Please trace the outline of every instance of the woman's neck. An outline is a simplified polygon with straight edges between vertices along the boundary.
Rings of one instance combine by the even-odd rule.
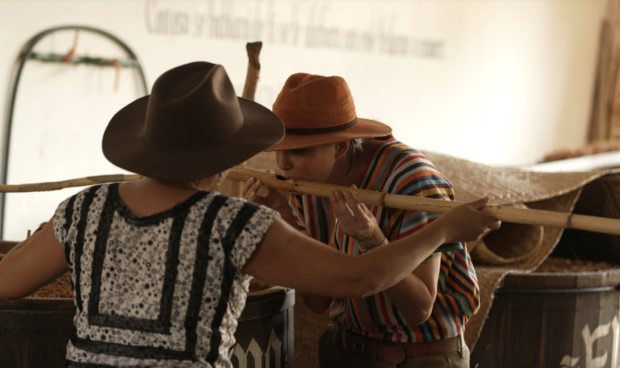
[[[121,200],[132,214],[138,216],[147,216],[162,212],[184,201],[191,196],[196,193],[203,190],[213,191],[215,189],[213,180],[204,179],[200,181],[186,183],[162,181],[145,177],[137,181],[120,183],[118,192]]]

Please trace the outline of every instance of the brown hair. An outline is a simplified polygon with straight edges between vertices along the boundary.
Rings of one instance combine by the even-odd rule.
[[[367,139],[365,138],[357,138],[349,140],[349,147],[346,154],[348,159],[348,167],[347,172],[350,172],[356,158],[361,156],[364,151],[364,145]]]
[[[394,137],[391,134],[386,136],[373,138],[356,138],[350,140],[349,148],[346,154],[348,159],[349,164],[348,167],[347,172],[350,172],[355,160],[363,155],[365,148],[367,144],[370,140],[376,140],[383,141]]]

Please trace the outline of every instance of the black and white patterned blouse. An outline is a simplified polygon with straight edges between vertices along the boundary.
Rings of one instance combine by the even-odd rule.
[[[88,188],[61,203],[54,216],[54,230],[57,239],[64,247],[71,274],[76,308],[75,331],[67,346],[68,367],[231,367],[229,356],[235,341],[233,335],[245,303],[251,277],[241,273],[241,269],[277,216],[277,212],[244,200],[210,192],[199,192],[169,210],[145,218],[131,215],[118,196],[118,183]]]

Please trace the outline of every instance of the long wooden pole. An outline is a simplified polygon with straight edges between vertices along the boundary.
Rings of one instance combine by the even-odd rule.
[[[52,191],[59,190],[71,187],[76,187],[93,185],[116,182],[132,181],[142,177],[139,175],[131,175],[118,174],[114,175],[105,175],[88,177],[55,182],[36,183],[28,184],[0,184],[0,192],[5,193],[16,193],[33,192]]]
[[[418,197],[398,195],[321,183],[299,180],[284,180],[273,174],[242,167],[234,167],[227,177],[234,180],[245,181],[252,177],[262,181],[265,185],[291,192],[307,194],[323,197],[329,197],[332,191],[339,190],[351,192],[358,202],[385,207],[442,214],[454,207],[463,204],[463,202],[447,201]],[[620,235],[620,219],[615,219],[541,210],[525,209],[506,206],[489,205],[483,211],[490,213],[502,221],[530,225],[539,225],[591,231],[616,235]]]
[[[261,181],[267,186],[295,193],[309,194],[321,197],[329,197],[333,191],[338,190],[351,192],[356,200],[362,203],[399,209],[443,214],[454,207],[463,204],[463,202],[449,201],[418,197],[399,195],[302,180],[288,180],[271,173],[239,166],[234,166],[227,176],[228,179],[243,181],[253,178]],[[518,208],[506,206],[489,205],[483,211],[490,213],[502,221],[530,225],[539,225],[591,231],[616,235],[620,235],[620,219],[616,219],[550,211]],[[84,186],[114,182],[130,181],[140,179],[141,175],[127,175],[120,174],[88,177],[57,182],[11,185],[0,185],[0,192],[9,193],[51,191],[72,187]]]

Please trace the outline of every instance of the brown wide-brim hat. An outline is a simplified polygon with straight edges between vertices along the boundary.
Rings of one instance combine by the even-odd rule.
[[[373,120],[358,118],[351,92],[346,82],[342,77],[334,76],[328,77],[303,73],[290,75],[272,107],[273,112],[281,118],[286,128],[286,135],[280,143],[271,147],[267,151],[285,150],[303,148],[318,145],[338,142],[358,138],[368,138],[388,136],[393,132],[389,126]]]
[[[126,170],[152,178],[170,181],[187,181],[201,179],[225,170],[280,142],[284,135],[284,128],[280,119],[268,109],[257,103],[237,96],[223,66],[204,62],[195,62],[171,69],[160,76],[154,84],[151,94],[136,100],[119,111],[111,120],[104,133],[102,145],[104,155],[112,163]]]

